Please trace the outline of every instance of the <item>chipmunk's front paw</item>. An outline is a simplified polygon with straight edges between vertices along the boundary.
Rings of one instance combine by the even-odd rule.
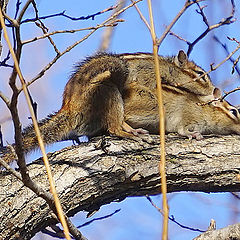
[[[202,133],[201,135],[200,131],[194,131],[194,129],[189,130],[189,128],[185,128],[181,127],[178,130],[178,134],[182,135],[180,136],[185,136],[189,138],[189,140],[195,139],[198,140],[202,140],[203,138]]]
[[[150,133],[146,130],[141,128],[135,129],[132,128],[130,132],[131,133],[136,136],[143,135],[143,134],[147,134]]]
[[[200,132],[194,131],[196,132],[193,132],[188,135],[189,139],[190,140],[195,138],[197,140],[202,140],[204,138]]]

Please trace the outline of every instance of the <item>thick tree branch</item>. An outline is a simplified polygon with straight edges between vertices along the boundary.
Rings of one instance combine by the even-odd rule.
[[[207,231],[204,233],[193,239],[194,240],[225,240],[229,239],[239,240],[240,238],[240,225],[239,223],[237,224],[231,225],[227,227],[221,229],[215,230],[211,230]]]
[[[69,147],[57,152],[49,154],[57,188],[65,212],[69,217],[80,211],[85,210],[91,212],[112,201],[120,201],[129,196],[140,196],[158,194],[160,187],[160,179],[158,170],[159,152],[158,136],[154,136],[155,144],[140,143],[130,140],[122,140],[114,138],[106,138],[107,143],[103,149],[97,147],[105,144],[97,144],[99,138],[94,140],[89,143],[78,146]],[[240,183],[240,157],[239,152],[240,136],[210,136],[200,141],[184,139],[177,136],[167,136],[166,141],[167,176],[168,192],[185,191],[195,191],[212,192],[239,191]],[[21,236],[25,239],[30,239],[34,234],[50,224],[55,224],[56,220],[52,217],[51,212],[45,201],[23,185],[23,183],[10,173],[2,172],[0,176],[0,187],[1,191],[0,198],[1,203],[0,214],[0,235],[5,239],[15,239],[15,235]],[[28,166],[29,173],[33,180],[47,191],[48,183],[42,160],[37,160]]]

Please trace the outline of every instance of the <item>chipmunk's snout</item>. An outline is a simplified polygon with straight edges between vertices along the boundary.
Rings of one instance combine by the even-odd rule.
[[[239,109],[238,109],[231,105],[227,103],[228,105],[227,104],[226,108],[228,112],[228,115],[234,120],[237,122],[240,122],[240,113]]]

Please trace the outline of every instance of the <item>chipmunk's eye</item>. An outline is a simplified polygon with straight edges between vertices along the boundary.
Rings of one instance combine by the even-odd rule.
[[[204,74],[204,72],[202,71],[196,71],[196,73],[200,76]]]
[[[201,71],[196,71],[196,72],[198,75],[198,77],[202,76],[205,72]],[[200,79],[204,79],[202,80],[206,81],[206,77],[205,79],[206,76],[204,76]]]
[[[238,110],[236,109],[230,109],[230,112],[237,118],[239,114]]]

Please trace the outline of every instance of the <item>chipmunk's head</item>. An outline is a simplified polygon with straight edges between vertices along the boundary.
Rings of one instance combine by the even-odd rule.
[[[215,99],[207,103],[203,103],[203,105],[199,105],[199,106],[197,114],[198,120],[197,118],[196,125],[199,125],[203,128],[200,128],[200,133],[205,134],[219,134],[221,135],[236,134],[240,135],[240,113],[238,109],[220,97],[219,99]]]
[[[186,80],[185,84],[183,84],[183,87],[192,84],[193,88],[193,92],[197,94],[201,93],[201,95],[208,95],[213,91],[214,87],[208,74],[200,67],[192,61],[189,60],[187,54],[182,50],[180,50],[176,56],[174,58],[174,64],[180,68],[187,77]],[[202,93],[206,93],[207,94],[202,94]]]
[[[234,120],[234,122],[239,123],[240,123],[240,114],[239,109],[238,109],[227,102],[228,101],[222,100],[217,100],[219,101],[215,101],[210,104],[212,104],[216,107],[219,108],[227,114],[230,118]]]

